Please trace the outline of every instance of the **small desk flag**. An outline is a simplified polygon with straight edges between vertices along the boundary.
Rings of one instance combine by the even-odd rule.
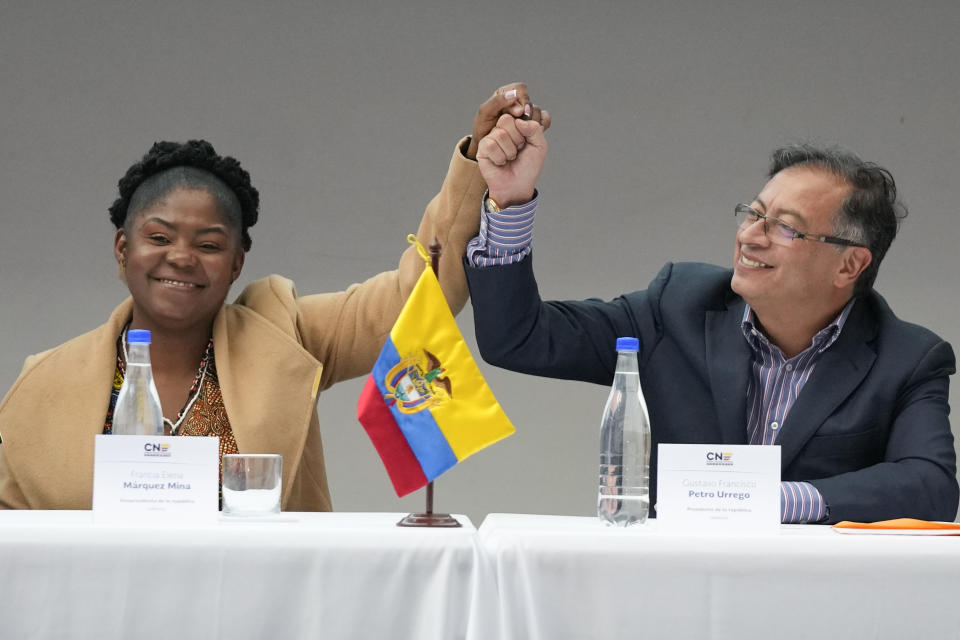
[[[403,496],[420,488],[465,458],[493,443],[512,434],[515,430],[485,382],[458,328],[434,273],[428,266],[421,275],[387,339],[358,401],[358,417],[381,458],[398,496]]]

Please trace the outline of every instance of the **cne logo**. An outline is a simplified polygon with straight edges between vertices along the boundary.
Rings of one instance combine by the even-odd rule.
[[[384,383],[388,393],[384,394],[384,401],[391,406],[396,406],[397,410],[405,414],[413,414],[430,408],[444,402],[452,397],[452,384],[449,378],[445,376],[446,371],[439,360],[435,355],[424,349],[420,355],[416,353],[404,356],[385,376]]]
[[[148,442],[144,444],[144,455],[148,457],[170,457],[169,444],[167,443]]]
[[[732,456],[732,452],[714,451],[708,451],[706,454],[707,465],[719,465],[728,466],[733,465]]]

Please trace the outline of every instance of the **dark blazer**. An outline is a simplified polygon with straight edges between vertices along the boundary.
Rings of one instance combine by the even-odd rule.
[[[618,336],[638,336],[641,381],[650,414],[653,444],[651,464],[651,505],[656,499],[656,444],[661,443],[747,444],[746,397],[751,353],[740,327],[746,303],[730,289],[731,270],[697,263],[667,264],[645,290],[627,294],[608,302],[598,300],[541,302],[530,257],[512,265],[466,269],[473,307],[477,340],[483,358],[493,365],[531,374],[611,385],[616,362],[615,341]],[[880,295],[873,292],[855,303],[838,340],[826,351],[791,409],[775,442],[782,447],[782,480],[809,481],[821,492],[829,509],[828,523],[844,520],[871,521],[903,517],[953,521],[958,505],[955,454],[948,416],[948,376],[956,371],[952,347],[927,329],[897,319]]]

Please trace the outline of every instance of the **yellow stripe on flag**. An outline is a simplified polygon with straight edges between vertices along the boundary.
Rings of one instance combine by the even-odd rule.
[[[416,358],[436,364],[437,379],[432,382],[435,388],[449,389],[449,397],[442,391],[437,394],[438,400],[428,408],[458,460],[462,460],[483,448],[512,434],[515,430],[486,383],[469,350],[450,311],[438,282],[431,269],[425,268],[391,332],[391,338],[401,358]]]

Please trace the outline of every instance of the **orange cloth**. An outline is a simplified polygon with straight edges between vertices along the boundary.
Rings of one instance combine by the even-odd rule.
[[[842,521],[832,526],[836,528],[859,529],[882,529],[895,530],[899,529],[918,530],[956,530],[958,535],[960,535],[960,524],[954,523],[937,522],[920,520],[908,518],[901,518],[897,519],[868,523],[864,523],[848,521]]]

